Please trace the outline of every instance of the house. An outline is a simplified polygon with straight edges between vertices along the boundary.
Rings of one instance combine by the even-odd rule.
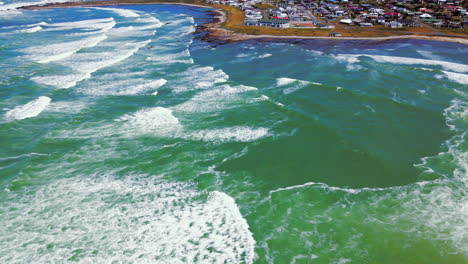
[[[285,28],[289,28],[290,26],[289,21],[282,19],[271,19],[267,20],[259,20],[257,24],[260,26],[268,27]]]
[[[376,22],[380,24],[384,24],[386,22],[384,17],[377,17],[376,20]]]
[[[413,27],[418,26],[418,23],[415,21],[411,19],[397,19],[396,21],[402,24],[403,26],[408,27]]]
[[[401,28],[403,25],[400,23],[396,21],[392,21],[388,23],[387,26],[393,28]]]
[[[345,13],[345,11],[343,10],[336,10],[335,12],[335,16],[340,17],[344,15]]]
[[[400,13],[396,12],[386,12],[385,15],[385,17],[399,17],[400,15]]]
[[[340,23],[350,25],[353,23],[351,19],[342,19],[341,18]]]
[[[364,23],[365,21],[366,20],[359,18],[357,18],[351,21],[356,25],[359,25],[360,23]]]
[[[259,26],[258,20],[247,20],[247,18],[244,22],[244,25],[249,26]]]
[[[420,18],[424,19],[428,18],[432,18],[432,15],[425,13],[421,15],[420,14]]]

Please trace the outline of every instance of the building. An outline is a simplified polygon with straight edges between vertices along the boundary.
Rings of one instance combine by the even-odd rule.
[[[261,26],[265,27],[284,28],[289,28],[290,26],[289,21],[282,19],[264,19],[260,20],[248,20],[244,22],[245,25],[250,26]]]

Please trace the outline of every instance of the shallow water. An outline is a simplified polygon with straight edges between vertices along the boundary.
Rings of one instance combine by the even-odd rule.
[[[0,145],[0,263],[58,263],[74,261],[81,263],[258,263],[462,263],[468,262],[467,135],[468,50],[461,44],[421,41],[331,41],[327,40],[242,42],[216,46],[202,40],[195,27],[211,19],[206,9],[166,5],[105,8],[87,8],[23,11],[14,16],[0,16]]]

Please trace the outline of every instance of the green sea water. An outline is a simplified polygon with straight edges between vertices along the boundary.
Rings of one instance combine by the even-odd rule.
[[[169,5],[81,8],[17,12],[0,17],[0,263],[468,263],[468,214],[467,135],[468,49],[463,44],[410,40],[379,41],[285,40],[260,40],[226,44],[206,41],[196,27],[212,19],[207,9]]]

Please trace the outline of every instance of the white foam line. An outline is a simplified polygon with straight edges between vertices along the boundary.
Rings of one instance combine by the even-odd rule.
[[[70,74],[68,75],[44,76],[39,76],[31,78],[31,80],[35,81],[36,83],[53,86],[60,88],[66,89],[75,86],[78,82],[88,78],[92,75],[88,74]]]
[[[17,16],[22,15],[22,12],[19,10],[0,10],[0,17],[13,17]]]
[[[26,104],[18,106],[11,110],[7,112],[6,111],[5,118],[8,120],[14,120],[12,119],[19,120],[34,117],[40,114],[47,106],[51,101],[52,100],[48,97],[44,96],[40,96],[38,99],[31,101]]]
[[[133,47],[129,49],[117,50],[123,53],[118,55],[114,52],[90,53],[83,53],[78,56],[77,60],[71,60],[70,66],[74,69],[83,73],[90,74],[98,70],[112,65],[122,61],[130,57],[134,54],[141,48],[148,44],[151,40],[141,42],[133,43],[126,44]],[[92,61],[88,60],[92,58]]]
[[[86,53],[75,54],[71,59],[61,61],[61,63],[72,68],[80,73],[76,74],[53,76],[33,77],[32,80],[42,84],[55,86],[59,88],[69,88],[74,86],[79,82],[90,77],[92,73],[120,62],[130,57],[134,54],[141,48],[148,44],[150,40],[145,41],[134,43],[126,43],[131,48],[117,51],[122,54],[116,54],[116,52]]]
[[[10,157],[5,157],[1,158],[0,156],[0,161],[6,161],[10,160],[19,159],[24,157],[41,156],[49,156],[49,154],[39,153],[29,153],[20,155],[16,156]]]
[[[259,139],[268,135],[270,131],[266,128],[254,128],[243,126],[236,127],[232,127],[220,129],[202,130],[189,133],[182,136],[188,139],[205,141],[210,142],[227,142],[231,141],[246,142],[253,141]]]
[[[129,80],[112,81],[106,84],[91,84],[89,88],[83,90],[84,93],[92,95],[135,95],[147,91],[151,90],[155,91],[156,90],[167,83],[167,80],[163,79],[152,80],[144,79],[127,79]]]
[[[101,35],[101,36],[86,38],[81,40],[54,44],[42,46],[35,46],[24,49],[23,52],[31,53],[27,57],[40,63],[48,63],[54,61],[60,60],[68,57],[74,54],[80,50],[86,48],[94,47],[103,40],[107,39],[107,35]]]
[[[378,62],[383,63],[403,64],[410,65],[415,65],[420,64],[422,65],[441,66],[445,69],[457,72],[468,72],[468,65],[451,62],[442,61],[434,60],[420,59],[404,57],[385,56],[381,55],[369,55],[364,54],[360,55],[351,55],[356,57],[362,56],[366,56],[371,58]]]
[[[457,73],[445,71],[442,71],[449,80],[462,84],[468,84],[468,74]]]
[[[111,11],[119,15],[120,16],[130,18],[140,17],[140,16],[136,11],[128,10],[130,9],[116,8],[110,8],[106,7],[106,8],[95,7],[95,9],[102,10]]]
[[[274,190],[269,191],[270,196],[274,193],[278,192],[291,190],[304,188],[310,186],[317,186],[325,188],[329,190],[336,191],[341,191],[354,194],[359,193],[363,191],[382,191],[390,189],[388,188],[368,188],[352,189],[348,188],[332,187],[324,183],[310,182],[308,182],[303,184],[299,185],[290,186],[276,189]]]
[[[266,58],[272,56],[272,54],[267,53],[265,54],[260,55],[257,57],[261,59]]]
[[[318,85],[323,85],[322,83],[305,81],[291,78],[278,78],[276,81],[276,85],[279,86],[289,86],[293,84],[295,84],[295,86],[291,87],[288,88],[283,91],[284,94],[289,94],[294,92],[305,87],[305,86],[309,84]]]
[[[154,17],[150,16],[149,17],[139,18],[135,19],[135,22],[142,23],[161,23],[161,21]]]
[[[277,85],[279,86],[283,86],[288,85],[297,81],[298,81],[297,79],[287,78],[278,78],[276,81]]]
[[[43,29],[41,26],[37,26],[33,27],[25,29],[18,30],[15,32],[24,33],[32,33],[40,31]]]
[[[112,30],[108,31],[107,35],[114,37],[140,37],[154,35],[156,31],[152,30],[150,31],[147,29],[154,29],[159,27],[159,25],[150,25],[148,26],[142,26],[138,27],[134,26],[123,27],[113,28]]]
[[[26,28],[30,28],[38,26],[43,26],[48,24],[45,22],[39,22],[41,23],[28,24],[24,25],[20,25],[10,26],[0,27],[0,29],[9,29]]]
[[[57,31],[75,29],[84,29],[89,30],[98,29],[111,28],[116,25],[116,24],[115,20],[111,17],[112,18],[96,19],[83,20],[68,22],[58,23],[46,24],[47,28],[44,30],[49,31]]]
[[[168,21],[166,24],[169,26],[180,26],[178,25],[182,24],[186,22],[189,22],[190,24],[194,24],[194,21],[192,17],[187,17],[183,19],[174,20],[172,21]]]

